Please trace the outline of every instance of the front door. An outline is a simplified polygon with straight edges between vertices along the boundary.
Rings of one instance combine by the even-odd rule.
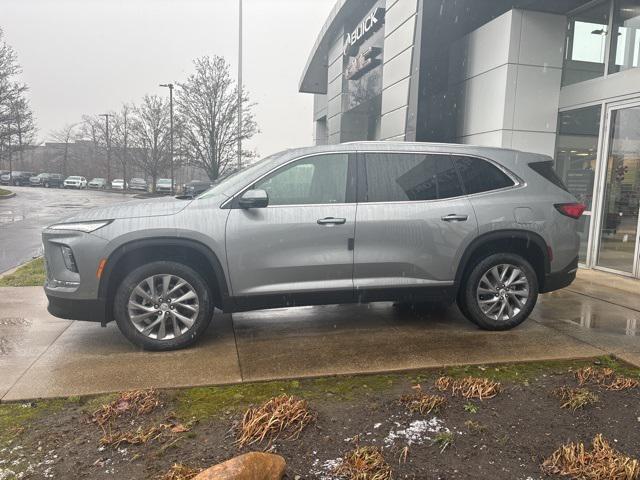
[[[239,304],[259,304],[261,297],[270,296],[277,302],[298,295],[316,295],[320,292],[334,292],[337,302],[345,299],[339,295],[353,296],[353,239],[355,228],[356,206],[349,180],[353,176],[349,167],[349,154],[318,154],[291,162],[256,182],[252,188],[265,190],[269,196],[268,208],[234,209],[229,215],[226,230],[227,258],[232,290]]]
[[[607,140],[605,145],[606,159],[603,188],[603,195],[600,219],[599,238],[597,253],[597,267],[639,277],[638,252],[638,227],[640,200],[640,105],[635,105],[610,108],[607,115]]]
[[[464,249],[477,234],[477,222],[473,208],[465,195],[451,155],[400,153],[365,153],[360,156],[360,173],[359,197],[355,249],[354,281],[357,293],[365,296],[374,295],[374,290],[389,289],[397,290],[409,287],[448,287],[454,284],[457,261]]]

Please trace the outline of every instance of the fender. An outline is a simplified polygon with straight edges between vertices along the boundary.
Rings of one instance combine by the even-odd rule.
[[[550,271],[550,261],[548,247],[544,239],[539,234],[528,231],[512,229],[514,230],[499,230],[486,233],[474,239],[466,249],[457,268],[455,279],[455,286],[460,285],[464,272],[471,258],[476,251],[488,243],[499,240],[521,239],[534,244],[538,247],[543,254],[544,258],[544,270],[543,274],[547,275]],[[541,280],[541,287],[544,280],[543,277]]]
[[[171,237],[156,237],[151,239],[134,240],[118,247],[108,258],[103,272],[100,281],[98,293],[98,297],[106,301],[109,287],[110,279],[113,273],[114,268],[122,257],[126,254],[142,248],[159,247],[183,247],[195,250],[206,257],[216,277],[218,284],[222,303],[226,310],[229,303],[229,292],[227,283],[223,268],[215,253],[208,247],[200,242],[188,239]]]

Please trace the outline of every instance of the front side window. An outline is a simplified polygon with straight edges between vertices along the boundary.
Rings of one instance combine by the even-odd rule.
[[[366,173],[367,189],[366,202],[420,201],[443,199],[464,195],[451,156],[447,155],[428,155],[422,154],[376,153],[366,155]]]
[[[475,194],[510,187],[514,185],[514,181],[498,168],[490,163],[479,158],[465,157],[457,157],[455,161],[467,194]]]
[[[346,199],[348,163],[348,154],[328,154],[310,157],[294,162],[269,175],[255,184],[253,188],[265,190],[269,197],[269,205],[292,205],[345,203]]]

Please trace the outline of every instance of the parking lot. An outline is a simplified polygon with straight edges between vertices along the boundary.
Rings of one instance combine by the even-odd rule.
[[[9,189],[16,193],[15,197],[8,199],[0,200],[0,273],[8,270],[26,261],[39,254],[41,249],[41,232],[42,228],[74,214],[80,210],[105,205],[130,199],[131,195],[98,191],[82,190],[50,189],[34,187],[13,187]]]
[[[462,317],[456,307],[407,309],[384,303],[266,310],[232,315],[215,315],[206,335],[193,349],[164,353],[142,352],[127,342],[112,322],[105,329],[96,324],[56,319],[46,313],[46,299],[40,287],[0,288],[0,367],[4,373],[0,379],[0,399],[4,401],[98,393],[138,388],[170,388],[328,375],[396,371],[468,364],[583,358],[611,354],[640,366],[640,287],[636,281],[619,279],[613,289],[610,275],[581,270],[578,280],[568,289],[542,296],[530,319],[518,328],[505,332],[482,332]]]

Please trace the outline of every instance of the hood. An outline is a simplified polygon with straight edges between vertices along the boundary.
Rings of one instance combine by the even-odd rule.
[[[86,210],[66,219],[59,223],[99,220],[150,217],[175,215],[181,211],[189,205],[191,201],[183,199],[178,199],[171,197],[158,198],[139,200],[135,200]]]

